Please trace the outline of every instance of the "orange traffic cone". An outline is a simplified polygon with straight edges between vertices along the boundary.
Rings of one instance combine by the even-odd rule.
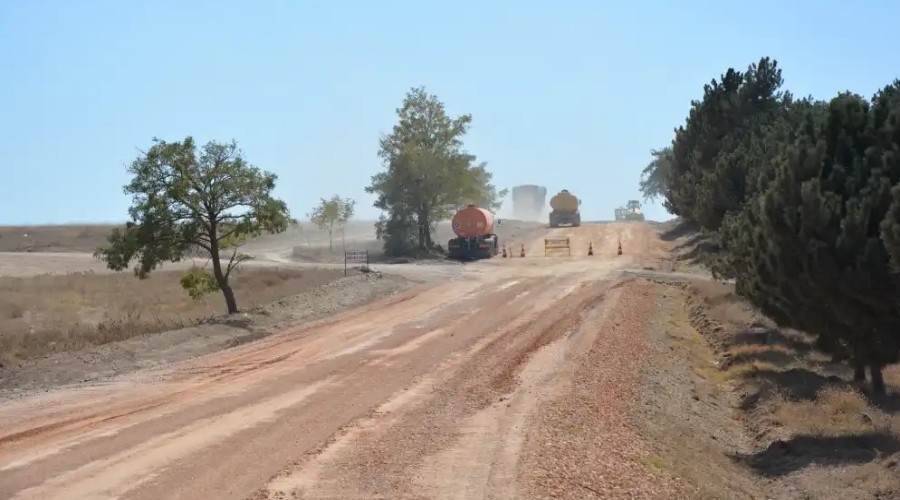
[[[623,254],[622,249],[621,242],[619,242],[618,245],[618,250],[617,254],[620,255],[622,255]]]
[[[592,244],[592,242],[589,242],[588,256],[593,256],[594,254]]]
[[[507,250],[505,246],[504,245],[502,252],[502,256],[503,258],[507,258]]]
[[[524,244],[521,244],[521,246],[520,257],[523,258],[525,257],[525,251]]]

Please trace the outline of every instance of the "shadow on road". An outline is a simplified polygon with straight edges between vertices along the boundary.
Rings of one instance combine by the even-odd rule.
[[[683,243],[678,247],[686,246],[690,241],[694,241],[701,236],[699,232],[699,228],[687,222],[681,222],[670,229],[662,231],[660,234],[660,238],[664,241],[673,241],[686,236],[696,233],[695,237],[690,238],[689,242]]]

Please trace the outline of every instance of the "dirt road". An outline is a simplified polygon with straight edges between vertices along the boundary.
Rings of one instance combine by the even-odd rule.
[[[609,338],[609,311],[618,299],[618,270],[662,251],[649,225],[614,223],[548,231],[573,237],[575,258],[543,258],[541,240],[524,242],[527,258],[497,259],[465,266],[460,274],[316,323],[300,326],[260,341],[154,372],[145,372],[105,385],[33,396],[0,407],[0,498],[31,499],[434,498],[537,498],[524,492],[520,459],[537,410],[561,387],[572,383],[574,361],[601,342],[613,356],[618,342],[627,349],[629,337]],[[586,257],[587,243],[593,243],[595,256]],[[619,240],[627,253],[616,257]]]

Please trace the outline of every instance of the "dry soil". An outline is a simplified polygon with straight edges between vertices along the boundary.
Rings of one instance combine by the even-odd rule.
[[[5,385],[7,400],[0,405],[0,498],[84,499],[280,499],[303,498],[331,499],[738,498],[898,498],[898,421],[895,400],[874,401],[850,383],[847,369],[818,360],[802,333],[777,331],[732,293],[732,286],[701,279],[691,258],[692,234],[658,236],[656,225],[637,223],[609,223],[551,230],[524,226],[504,237],[514,256],[464,265],[435,262],[379,266],[385,273],[358,274],[248,312],[247,321],[203,326],[53,356],[25,367]],[[292,261],[291,240],[258,245],[261,265],[283,265]],[[573,255],[544,257],[544,237],[569,237]],[[79,381],[77,358],[99,370]],[[897,370],[887,376],[896,391]]]
[[[272,336],[226,350],[105,381],[40,394],[31,392],[0,407],[0,496],[8,498],[149,498],[536,498],[560,493],[575,499],[598,493],[607,497],[656,498],[676,489],[677,482],[641,464],[641,437],[627,421],[627,409],[635,397],[646,344],[640,338],[652,301],[641,284],[621,282],[619,270],[663,251],[650,225],[622,223],[553,230],[550,235],[572,237],[574,257],[543,257],[541,237],[523,241],[526,258],[496,259],[460,267],[459,272],[357,308],[299,326],[286,327]],[[548,448],[542,460],[540,436],[554,436],[565,423],[558,416],[586,404],[609,412],[587,417],[584,433],[602,432],[603,441],[616,444],[582,464],[578,482],[558,473],[581,461],[578,447]],[[592,355],[610,356],[603,373],[591,373]],[[529,460],[561,464],[539,474]],[[594,385],[617,387],[607,394],[580,389]],[[627,252],[617,256],[619,241]],[[588,243],[596,254],[587,257]]]

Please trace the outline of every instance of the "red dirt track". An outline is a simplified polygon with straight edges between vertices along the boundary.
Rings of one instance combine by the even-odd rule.
[[[467,265],[460,277],[421,287],[321,321],[292,328],[265,339],[157,371],[139,373],[108,384],[32,396],[0,407],[0,499],[57,499],[432,498],[542,498],[522,465],[541,462],[527,439],[541,434],[540,410],[573,382],[579,361],[600,344],[630,357],[633,335],[612,336],[613,312],[626,298],[617,270],[661,257],[663,248],[649,224],[612,223],[548,230],[547,235],[572,237],[574,257],[543,257],[543,239],[512,243],[516,257],[523,242],[527,258],[495,259]],[[609,405],[627,404],[627,390],[617,390]],[[623,358],[621,365],[603,370],[638,370],[638,365]],[[628,433],[627,427],[608,422],[604,433]],[[594,257],[586,256],[588,243],[593,243]],[[615,256],[620,240],[626,255]],[[634,381],[632,376],[611,379]]]

